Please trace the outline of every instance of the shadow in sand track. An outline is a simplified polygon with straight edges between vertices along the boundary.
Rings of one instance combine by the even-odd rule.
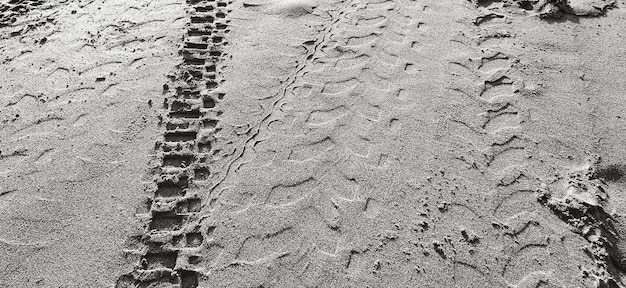
[[[16,22],[18,17],[27,13],[31,10],[35,8],[44,4],[46,2],[43,0],[11,0],[4,3],[0,3],[0,28],[6,27]]]

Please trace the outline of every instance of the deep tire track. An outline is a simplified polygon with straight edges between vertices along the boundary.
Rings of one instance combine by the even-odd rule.
[[[231,2],[210,0],[206,1],[187,0],[192,9],[189,13],[190,23],[183,38],[184,44],[180,52],[184,61],[170,77],[170,81],[163,86],[163,113],[159,125],[164,128],[163,137],[155,143],[156,156],[154,168],[153,182],[147,190],[152,195],[145,200],[145,214],[137,216],[145,219],[144,234],[131,236],[128,242],[131,247],[125,251],[136,263],[134,270],[119,277],[115,287],[151,287],[155,285],[165,285],[171,287],[196,288],[202,280],[202,253],[208,244],[210,231],[201,227],[198,220],[207,194],[200,189],[211,185],[219,175],[221,154],[221,128],[219,103],[226,96],[218,91],[222,82],[221,65],[227,55],[222,51],[227,42],[229,6]]]

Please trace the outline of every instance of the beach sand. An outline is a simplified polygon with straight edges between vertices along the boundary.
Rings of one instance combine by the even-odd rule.
[[[412,0],[334,1],[330,0],[46,1],[10,0],[0,5],[0,287],[563,287],[626,287],[622,278],[626,271],[626,97],[626,2],[602,0],[556,0],[452,1]]]

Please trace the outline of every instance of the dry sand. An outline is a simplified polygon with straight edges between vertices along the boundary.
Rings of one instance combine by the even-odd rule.
[[[1,0],[0,13],[0,287],[529,287],[626,287],[626,92],[626,2],[622,0],[449,0],[285,0],[89,1]]]

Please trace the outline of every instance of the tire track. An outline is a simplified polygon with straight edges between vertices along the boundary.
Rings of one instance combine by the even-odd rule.
[[[297,80],[304,73],[305,67],[312,62],[314,55],[320,51],[322,44],[328,40],[332,30],[336,28],[336,26],[340,19],[344,14],[343,10],[340,10],[340,14],[330,20],[331,24],[321,31],[321,37],[313,42],[312,51],[302,60],[301,60],[293,74],[285,80],[285,84],[278,95],[274,95],[272,102],[264,113],[258,124],[252,127],[248,127],[244,133],[246,137],[242,144],[235,150],[234,155],[227,163],[223,177],[212,185],[211,190],[212,191],[216,190],[217,186],[225,180],[227,175],[236,168],[235,162],[243,157],[246,151],[252,144],[257,136],[261,133],[263,129],[268,127],[276,110],[280,102],[284,100],[287,96],[289,91]],[[351,2],[347,1],[345,5],[347,6]]]
[[[225,81],[221,77],[221,64],[227,56],[222,49],[227,44],[229,1],[211,1],[188,0],[187,4],[193,9],[189,13],[190,23],[183,38],[184,44],[180,52],[184,59],[175,73],[169,75],[170,81],[163,86],[163,113],[159,123],[164,129],[162,138],[155,143],[156,156],[153,168],[153,181],[146,190],[152,195],[145,199],[144,213],[137,216],[144,219],[146,228],[142,234],[130,237],[125,252],[137,263],[134,270],[119,277],[115,287],[151,287],[155,285],[170,285],[183,288],[196,288],[202,280],[202,255],[210,245],[210,229],[202,229],[199,222],[199,216],[206,200],[201,189],[211,185],[220,175],[220,161],[223,157],[222,148],[224,144],[220,119],[221,112],[219,102],[226,96],[218,91],[221,82]]]
[[[45,4],[45,0],[12,0],[0,3],[0,28],[8,27],[17,22],[17,18],[29,12],[30,10],[35,9]]]
[[[477,1],[475,15],[466,33],[461,35],[455,40],[472,50],[469,55],[450,61],[457,84],[451,86],[450,90],[460,92],[478,106],[472,109],[479,112],[480,119],[468,117],[452,120],[462,127],[459,137],[474,140],[471,144],[478,149],[484,158],[476,157],[471,163],[492,182],[496,195],[493,201],[492,217],[504,220],[506,231],[503,235],[515,241],[502,252],[506,261],[499,271],[500,276],[512,285],[527,287],[550,283],[560,285],[568,281],[580,284],[591,279],[599,287],[618,287],[612,275],[615,269],[606,253],[614,247],[610,242],[615,239],[615,232],[600,220],[608,217],[604,211],[597,212],[596,208],[583,205],[567,206],[558,199],[552,198],[550,192],[540,187],[542,175],[536,175],[545,164],[537,163],[530,156],[541,155],[537,149],[539,143],[525,136],[529,119],[529,110],[533,107],[523,98],[525,93],[532,93],[532,88],[525,87],[523,74],[517,69],[519,61],[515,46],[515,34],[507,28],[520,14],[510,12],[516,8],[503,5],[497,1]],[[547,221],[538,221],[539,213],[546,212],[535,202],[539,190],[539,203],[550,208],[555,215],[582,231],[588,229],[608,239],[589,240],[594,245],[587,250],[598,269],[578,266],[581,276],[574,279],[566,279],[559,275],[550,273],[549,265],[558,269],[564,269],[564,265],[572,266],[560,258],[570,254],[553,241],[552,237],[542,238],[537,235],[559,234]],[[550,251],[558,262],[552,263],[544,258],[545,251]],[[581,218],[572,219],[572,213],[592,214]],[[533,8],[518,7],[529,11]]]
[[[283,86],[265,108],[259,124],[255,123],[234,160],[229,175],[242,182],[229,182],[232,193],[225,188],[222,205],[216,207],[216,212],[206,216],[208,221],[233,223],[218,230],[222,236],[224,249],[215,266],[212,276],[224,281],[233,275],[243,274],[235,280],[241,285],[276,285],[264,267],[269,263],[280,269],[281,263],[293,261],[301,255],[298,265],[308,272],[326,268],[308,259],[322,259],[337,267],[332,277],[341,277],[345,273],[355,269],[350,263],[352,253],[355,260],[360,257],[371,259],[373,251],[363,251],[360,243],[350,243],[354,234],[367,238],[365,230],[358,228],[370,225],[378,231],[368,216],[375,208],[362,196],[361,180],[348,173],[340,162],[355,163],[362,161],[376,169],[386,169],[385,156],[369,152],[370,144],[366,138],[379,137],[390,127],[382,117],[389,117],[393,95],[399,85],[392,75],[408,76],[401,53],[411,50],[406,31],[418,22],[406,17],[416,11],[406,9],[397,1],[370,1],[372,5],[354,1],[343,1],[328,8],[328,13],[318,37],[303,42],[306,52],[298,56],[298,65],[286,80],[282,80]],[[263,145],[280,152],[280,158],[262,167],[243,168],[246,161],[254,161],[255,154]],[[291,119],[306,127],[304,135],[288,129],[277,131],[270,124],[286,118]],[[379,249],[396,238],[381,231],[374,242],[381,242]],[[313,286],[329,283],[327,279],[306,279],[303,275],[294,277]],[[277,237],[268,237],[279,227],[288,230],[290,234]],[[287,287],[290,276],[275,279]],[[221,214],[223,210],[232,211],[225,221]],[[355,224],[344,224],[354,217]],[[376,96],[380,103],[371,104]],[[395,243],[385,248],[391,250]],[[276,252],[283,256],[275,257]]]
[[[547,249],[556,249],[549,240],[532,237],[535,233],[530,233],[526,230],[535,230],[542,234],[548,235],[554,232],[534,221],[532,215],[519,218],[531,212],[519,208],[538,209],[533,197],[526,192],[536,186],[529,156],[534,154],[537,143],[525,136],[528,114],[521,96],[524,88],[524,79],[517,67],[519,60],[514,46],[515,34],[508,29],[511,20],[509,15],[501,13],[487,4],[477,5],[475,15],[468,25],[466,30],[454,40],[468,48],[471,52],[450,62],[450,66],[455,82],[449,90],[460,92],[473,103],[471,110],[477,114],[478,118],[468,116],[452,120],[461,127],[458,137],[466,139],[476,139],[470,144],[481,152],[471,162],[474,169],[479,170],[497,194],[492,203],[495,208],[490,216],[512,226],[506,225],[503,240],[507,238],[515,239],[515,243],[506,244],[506,249],[499,251],[506,261],[497,264],[497,277],[513,285],[536,285],[543,282],[548,283],[559,282],[556,277],[534,279],[538,282],[527,283],[531,274],[546,271],[546,267],[533,263],[531,268],[520,264],[541,256]],[[516,193],[527,196],[522,203],[529,202],[530,207],[523,206],[509,211],[501,208],[507,201],[518,200]],[[511,233],[519,223],[523,227],[519,233]],[[538,224],[528,226],[530,222]]]

